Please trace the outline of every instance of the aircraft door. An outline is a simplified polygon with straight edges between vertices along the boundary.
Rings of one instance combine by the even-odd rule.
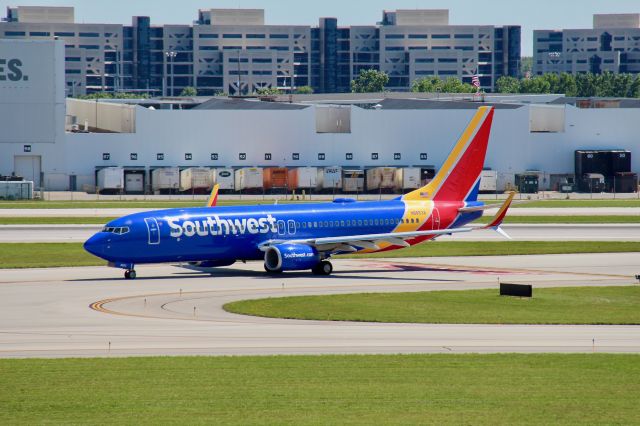
[[[433,211],[431,216],[432,224],[432,229],[435,230],[439,230],[440,228],[440,219],[439,210],[435,207],[434,206]]]
[[[296,233],[296,229],[295,222],[294,220],[288,220],[287,224],[288,226],[288,232],[291,236],[292,235]]]
[[[285,226],[285,222],[281,220],[280,219],[277,223],[278,227],[278,234],[281,235],[285,235],[286,231]]]
[[[155,245],[160,244],[160,233],[158,223],[156,218],[144,218],[147,227],[148,233],[148,245]]]

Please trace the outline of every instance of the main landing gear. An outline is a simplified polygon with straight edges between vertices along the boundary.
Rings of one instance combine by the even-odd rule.
[[[125,270],[124,275],[125,279],[135,279],[136,277],[136,271],[134,270],[135,269]]]
[[[318,275],[329,275],[331,274],[333,269],[332,265],[329,261],[323,260],[316,264],[312,269],[313,274]]]

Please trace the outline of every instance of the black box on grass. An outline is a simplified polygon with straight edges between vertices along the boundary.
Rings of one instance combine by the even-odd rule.
[[[532,297],[532,285],[519,284],[505,283],[500,283],[500,296]]]

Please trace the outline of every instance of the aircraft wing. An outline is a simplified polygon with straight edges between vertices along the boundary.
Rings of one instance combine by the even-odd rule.
[[[403,232],[371,234],[341,236],[300,239],[292,239],[272,240],[266,241],[259,245],[259,248],[264,251],[270,246],[277,244],[301,244],[314,246],[318,251],[325,252],[345,252],[358,251],[357,247],[366,249],[377,250],[381,249],[378,243],[387,243],[393,245],[406,247],[410,245],[404,240],[422,236],[431,236],[450,235],[455,233],[468,232],[483,229],[493,229],[505,237],[511,239],[500,227],[516,192],[512,192],[498,211],[489,224],[479,227],[465,227],[445,229]]]
[[[462,228],[456,228],[436,230],[404,232],[371,234],[340,236],[302,239],[274,240],[266,241],[260,245],[260,249],[263,250],[272,245],[285,243],[290,244],[302,244],[314,246],[320,251],[356,251],[355,247],[360,247],[375,250],[380,250],[378,243],[386,242],[393,245],[404,246],[410,246],[404,239],[408,239],[421,236],[442,235],[449,235],[454,233],[467,232],[472,231],[474,228],[464,227]]]

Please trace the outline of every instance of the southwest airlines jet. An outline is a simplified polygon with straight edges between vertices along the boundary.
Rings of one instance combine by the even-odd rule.
[[[187,263],[197,268],[228,266],[239,260],[264,260],[265,271],[272,274],[295,270],[310,270],[317,275],[329,275],[333,268],[328,259],[336,254],[381,252],[399,249],[434,239],[440,236],[486,228],[491,228],[506,236],[500,227],[514,194],[508,198],[488,226],[472,227],[467,225],[482,216],[484,210],[490,207],[477,200],[480,177],[488,144],[494,111],[492,107],[480,107],[463,133],[434,179],[425,186],[392,200],[358,202],[343,197],[327,203],[242,206],[216,206],[217,186],[206,207],[159,210],[133,214],[112,221],[85,242],[84,247],[87,251],[108,261],[110,266],[126,269],[125,278],[132,279],[137,276],[133,265],[140,264],[173,262]]]

